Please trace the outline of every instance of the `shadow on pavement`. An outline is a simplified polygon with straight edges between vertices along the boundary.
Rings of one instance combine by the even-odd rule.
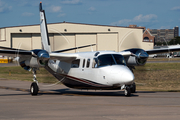
[[[99,90],[97,91],[91,91],[93,90],[88,91],[82,90],[84,91],[70,89],[68,88],[64,89],[50,90],[45,91],[47,90],[40,90],[38,94],[38,96],[45,95],[57,95],[72,96],[124,96],[124,91],[109,91],[111,92],[103,91],[104,90],[100,91]],[[0,86],[0,89],[4,89],[8,90],[19,91],[26,92],[26,94],[8,94],[6,95],[7,94],[0,95],[1,96],[22,95],[30,95],[29,90],[30,89],[14,88],[10,87]],[[139,96],[132,93],[131,96],[132,97],[137,97]]]

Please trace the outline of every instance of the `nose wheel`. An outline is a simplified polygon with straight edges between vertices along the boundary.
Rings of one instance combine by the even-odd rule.
[[[33,81],[35,81],[31,84],[30,89],[30,91],[31,95],[35,95],[34,96],[38,94],[39,89],[38,84],[38,82],[36,78],[36,69],[32,69],[33,75],[34,76]]]
[[[124,92],[126,97],[132,96],[131,95],[131,90],[129,86],[126,86],[125,91]]]

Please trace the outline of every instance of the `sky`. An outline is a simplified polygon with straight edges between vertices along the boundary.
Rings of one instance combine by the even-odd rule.
[[[176,26],[180,26],[180,0],[4,0],[0,0],[0,28],[5,27],[39,24],[39,5],[40,1],[42,1],[43,8],[46,13],[47,23],[51,23],[64,22],[62,21],[77,23],[94,24],[103,25],[124,26],[128,26],[131,24],[135,24],[138,26],[143,26],[147,28],[154,29],[172,29]]]

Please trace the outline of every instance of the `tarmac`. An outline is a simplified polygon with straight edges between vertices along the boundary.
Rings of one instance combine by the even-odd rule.
[[[138,91],[135,93],[133,93],[131,97],[124,97],[124,91],[99,91],[89,90],[91,91],[83,90],[84,91],[73,89],[68,88],[65,86],[60,84],[52,86],[46,86],[50,84],[44,84],[40,83],[40,93],[36,96],[31,96],[29,92],[29,88],[32,82],[12,80],[8,80],[0,78],[0,120],[98,120],[147,120],[163,120],[179,120],[180,116],[180,92],[158,92]]]

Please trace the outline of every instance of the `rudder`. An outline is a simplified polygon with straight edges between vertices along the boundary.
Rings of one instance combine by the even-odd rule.
[[[42,8],[42,4],[41,1],[39,6],[40,14],[40,25],[41,35],[42,49],[43,49],[50,53],[51,51],[50,43],[49,38],[48,32],[46,19],[45,14],[45,12]]]

